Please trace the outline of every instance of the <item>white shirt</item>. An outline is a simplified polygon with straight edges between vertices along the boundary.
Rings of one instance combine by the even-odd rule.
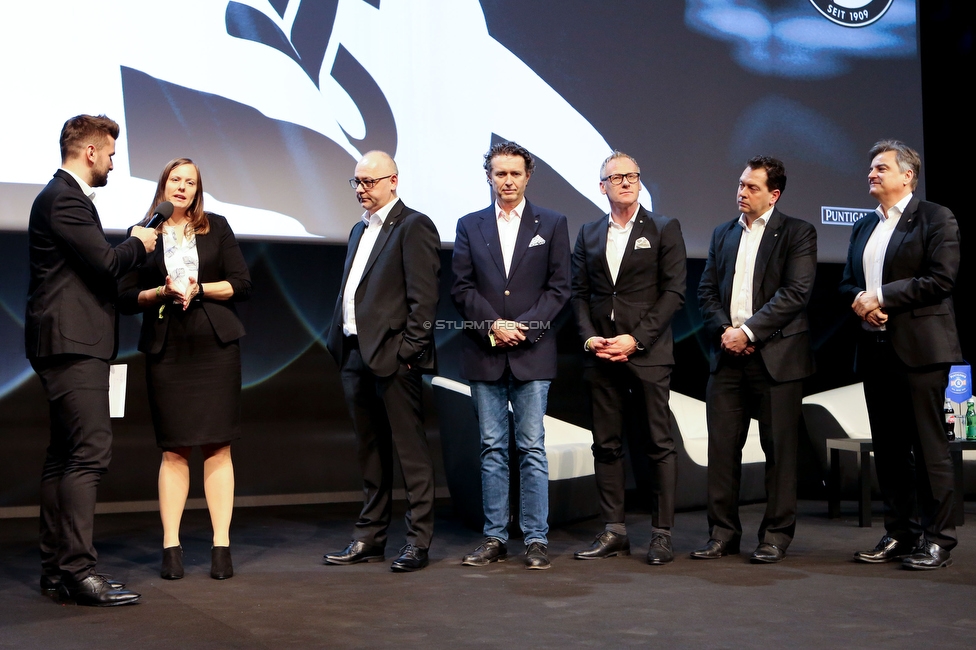
[[[753,221],[752,226],[748,225],[745,216],[740,214],[738,224],[743,230],[740,237],[735,266],[730,303],[730,316],[733,326],[740,328],[746,334],[750,341],[755,342],[755,336],[744,323],[754,314],[753,297],[754,274],[757,254],[768,221],[774,208],[770,209]]]
[[[359,241],[357,250],[343,290],[343,304],[342,308],[343,332],[346,336],[358,336],[355,309],[355,295],[374,245],[389,213],[398,200],[398,196],[371,215],[366,211],[361,217],[367,225]]]
[[[508,218],[504,218],[505,213],[496,201],[495,203],[496,213],[496,221],[500,242],[505,272],[507,277],[509,273],[522,216],[526,202],[524,196],[520,203],[508,213]]]
[[[627,248],[638,210],[640,206],[635,203],[632,215],[625,225],[621,226],[614,220],[612,214],[608,215],[608,228],[606,258],[612,281],[615,285],[621,262]]]
[[[181,242],[177,236],[177,226],[164,226],[162,232],[162,240],[164,255],[164,261],[168,276],[171,277],[176,288],[184,294],[187,290],[190,277],[198,279],[199,257],[196,242],[195,233],[184,224],[178,227],[184,229],[184,236]]]
[[[865,281],[865,291],[876,294],[880,305],[884,307],[884,301],[882,289],[882,280],[884,261],[888,244],[904,210],[914,194],[910,193],[894,205],[885,213],[880,205],[876,209],[876,213],[879,219],[879,223],[872,232],[865,246],[862,257],[862,262]],[[861,326],[872,331],[884,331],[884,326],[877,328],[863,321]]]
[[[95,193],[92,187],[88,183],[81,179],[78,175],[71,171],[62,167],[61,169],[70,175],[79,185],[83,193],[94,203],[95,199]]]

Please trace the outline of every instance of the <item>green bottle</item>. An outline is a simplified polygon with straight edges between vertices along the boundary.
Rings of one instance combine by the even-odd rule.
[[[967,404],[967,410],[965,419],[966,427],[966,439],[972,441],[976,441],[976,410],[974,410],[974,403],[972,399],[970,399]]]

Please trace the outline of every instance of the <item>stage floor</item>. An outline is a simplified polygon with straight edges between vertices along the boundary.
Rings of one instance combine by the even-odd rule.
[[[796,537],[783,564],[748,564],[763,504],[743,507],[743,555],[712,561],[693,561],[686,554],[707,540],[704,512],[678,513],[674,537],[676,562],[666,567],[649,567],[644,561],[651,526],[648,514],[627,515],[634,553],[631,557],[589,562],[574,561],[571,553],[588,545],[600,526],[596,520],[583,521],[550,532],[550,571],[526,571],[517,559],[480,569],[460,566],[460,557],[480,543],[480,535],[453,520],[449,504],[440,506],[429,568],[414,574],[391,574],[388,562],[342,567],[321,565],[322,553],[341,549],[348,541],[356,508],[347,505],[238,508],[231,533],[236,577],[223,582],[209,579],[209,521],[205,511],[187,511],[184,523],[186,578],[173,582],[158,578],[161,530],[155,513],[99,515],[95,528],[101,569],[144,595],[138,606],[102,609],[59,605],[39,594],[35,519],[0,520],[0,647],[33,648],[351,648],[493,647],[552,648],[662,645],[670,648],[741,647],[973,648],[976,638],[976,503],[967,503],[968,525],[958,528],[959,542],[951,568],[928,572],[908,572],[895,565],[864,565],[851,562],[852,551],[873,547],[883,533],[879,514],[872,528],[857,528],[856,505],[846,501],[843,519],[828,520],[825,502],[802,502]],[[391,561],[402,541],[403,523],[397,519],[386,554]],[[509,552],[522,553],[522,542],[515,540]]]

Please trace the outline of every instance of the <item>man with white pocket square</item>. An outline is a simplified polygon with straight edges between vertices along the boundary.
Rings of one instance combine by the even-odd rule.
[[[509,403],[512,409],[515,443],[519,454],[520,504],[519,522],[526,548],[524,562],[527,569],[548,569],[551,565],[548,556],[548,472],[543,424],[550,382],[556,376],[557,356],[554,321],[570,299],[570,250],[566,216],[534,205],[524,198],[525,189],[536,165],[530,152],[512,141],[493,144],[484,158],[484,166],[494,197],[494,205],[463,217],[458,221],[452,265],[456,278],[452,291],[453,301],[464,321],[460,375],[469,382],[481,433],[481,477],[485,519],[483,543],[461,561],[465,566],[482,566],[507,559],[509,512]]]
[[[678,221],[646,210],[638,201],[641,169],[632,157],[616,150],[600,167],[600,189],[610,202],[610,214],[581,227],[573,255],[572,301],[587,358],[585,377],[590,385],[592,399],[594,468],[605,527],[589,548],[573,555],[582,561],[631,554],[624,516],[625,474],[623,442],[625,421],[641,422],[638,434],[629,440],[644,443],[651,468],[652,536],[646,561],[652,565],[664,565],[674,560],[671,539],[676,487],[676,455],[668,405],[673,354],[672,317],[683,304],[686,285],[686,251]]]

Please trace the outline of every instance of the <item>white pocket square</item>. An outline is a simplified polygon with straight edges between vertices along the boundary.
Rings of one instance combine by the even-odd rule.
[[[533,247],[543,245],[546,243],[546,240],[539,235],[535,235],[529,244],[529,247]]]
[[[641,237],[636,241],[634,250],[643,249],[648,249],[652,247],[646,237]]]

